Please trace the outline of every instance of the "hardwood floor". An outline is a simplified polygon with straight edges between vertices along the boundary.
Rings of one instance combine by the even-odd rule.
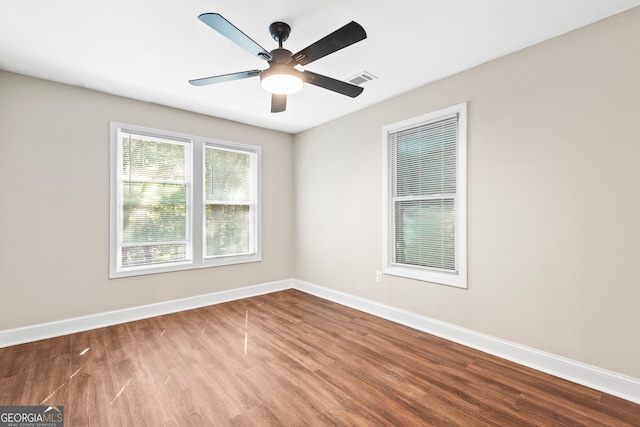
[[[257,297],[11,347],[0,349],[0,405],[65,405],[65,426],[454,426],[640,426],[640,406],[486,354],[292,289]]]

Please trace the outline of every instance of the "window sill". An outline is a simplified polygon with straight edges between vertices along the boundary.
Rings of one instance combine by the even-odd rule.
[[[258,254],[251,254],[247,255],[222,257],[205,260],[199,263],[188,262],[174,263],[163,265],[133,267],[126,269],[122,269],[118,271],[110,271],[109,279],[114,279],[137,276],[165,273],[216,267],[226,266],[256,262],[260,262],[262,257]]]
[[[407,266],[395,265],[384,267],[383,273],[390,275],[412,279],[444,285],[465,289],[467,289],[466,276],[460,273],[452,273],[432,271],[419,268],[415,268]]]

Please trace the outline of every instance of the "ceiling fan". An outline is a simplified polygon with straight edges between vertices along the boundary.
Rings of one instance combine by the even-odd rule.
[[[274,22],[269,27],[270,34],[278,43],[278,48],[268,52],[218,13],[206,13],[200,15],[198,19],[253,55],[268,62],[269,66],[266,70],[257,69],[197,79],[189,80],[192,85],[199,86],[260,76],[261,84],[264,89],[272,93],[271,108],[272,113],[286,111],[287,94],[296,92],[301,89],[304,83],[315,85],[353,98],[357,96],[363,91],[362,87],[305,70],[301,71],[294,66],[299,65],[303,66],[362,40],[368,36],[362,26],[353,21],[296,53],[283,48],[283,42],[287,40],[292,28],[284,22]]]

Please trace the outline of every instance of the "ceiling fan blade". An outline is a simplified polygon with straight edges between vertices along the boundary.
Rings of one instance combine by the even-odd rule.
[[[201,86],[235,80],[259,76],[261,74],[261,70],[250,70],[246,71],[221,75],[197,79],[189,80],[189,83],[195,86]]]
[[[300,51],[292,56],[293,60],[300,65],[306,65],[314,61],[360,41],[367,37],[366,33],[363,27],[354,21],[344,26]]]
[[[271,108],[271,112],[273,113],[282,112],[286,110],[286,105],[287,95],[276,94],[272,94]]]
[[[305,82],[317,86],[354,98],[361,94],[363,90],[362,87],[338,80],[322,75],[310,72],[311,71],[303,71]]]
[[[270,53],[219,14],[215,13],[206,13],[198,16],[198,19],[253,55],[261,59],[268,60],[272,60]]]

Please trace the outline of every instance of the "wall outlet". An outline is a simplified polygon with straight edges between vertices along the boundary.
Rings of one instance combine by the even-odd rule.
[[[375,280],[377,283],[381,283],[382,281],[382,272],[380,271],[376,271],[375,274]]]

